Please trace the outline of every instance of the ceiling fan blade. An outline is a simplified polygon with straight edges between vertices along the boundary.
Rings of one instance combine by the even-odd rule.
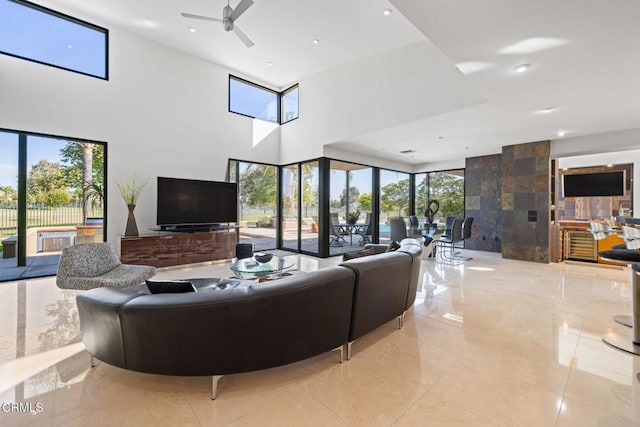
[[[255,44],[236,26],[234,26],[233,30],[234,32],[243,43],[246,47],[250,48]]]
[[[222,20],[217,18],[203,16],[186,13],[181,13],[182,16],[186,18],[202,20],[206,21],[221,22],[222,22]]]
[[[253,0],[241,0],[240,2],[233,11],[230,17],[231,20],[234,21],[236,20],[254,3]]]

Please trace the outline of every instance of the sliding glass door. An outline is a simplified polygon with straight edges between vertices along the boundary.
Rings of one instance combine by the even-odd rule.
[[[253,243],[255,251],[261,251],[276,248],[278,175],[278,167],[274,165],[246,162],[231,160],[229,164],[229,181],[238,183],[238,217],[239,243]]]
[[[0,130],[0,152],[2,160],[0,167],[0,240],[2,244],[2,253],[0,267],[0,280],[12,280],[20,278],[55,275],[60,253],[67,246],[83,243],[104,241],[105,193],[105,144],[95,142]]]

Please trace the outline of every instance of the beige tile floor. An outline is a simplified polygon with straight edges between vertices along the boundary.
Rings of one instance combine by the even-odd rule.
[[[503,260],[496,254],[473,252],[474,259],[456,268],[422,261],[422,283],[415,306],[407,315],[403,330],[396,329],[396,322],[388,323],[355,343],[353,359],[340,365],[335,351],[296,364],[257,372],[226,376],[220,381],[218,400],[210,401],[209,377],[170,377],[129,372],[100,362],[92,369],[80,339],[73,291],[58,290],[52,278],[0,283],[0,426],[141,426],[145,425],[278,426],[441,426],[617,426],[640,425],[640,384],[634,375],[640,371],[640,358],[607,347],[599,337],[610,330],[629,334],[629,330],[614,323],[611,316],[631,312],[629,270],[565,264],[540,264]],[[228,264],[219,265],[161,272],[159,278],[228,276]],[[339,261],[300,257],[301,269],[322,267]],[[4,412],[11,402],[31,403],[33,411],[25,413]]]

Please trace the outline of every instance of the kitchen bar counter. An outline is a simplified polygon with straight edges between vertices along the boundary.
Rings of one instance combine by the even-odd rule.
[[[597,262],[602,264],[623,265],[623,264],[606,261],[596,255],[598,252],[610,249],[613,245],[624,244],[624,240],[616,234],[601,240],[595,241],[589,229],[589,220],[560,220],[558,223],[558,238],[556,243],[558,246],[558,263],[567,259],[574,260],[592,262]]]

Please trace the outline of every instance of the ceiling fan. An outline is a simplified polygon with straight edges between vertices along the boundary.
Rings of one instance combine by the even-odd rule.
[[[241,0],[234,10],[228,3],[223,9],[222,19],[186,13],[181,13],[182,16],[186,18],[194,19],[217,22],[222,22],[226,32],[233,31],[243,43],[246,47],[250,47],[255,44],[235,25],[235,21],[254,3],[253,0]]]

